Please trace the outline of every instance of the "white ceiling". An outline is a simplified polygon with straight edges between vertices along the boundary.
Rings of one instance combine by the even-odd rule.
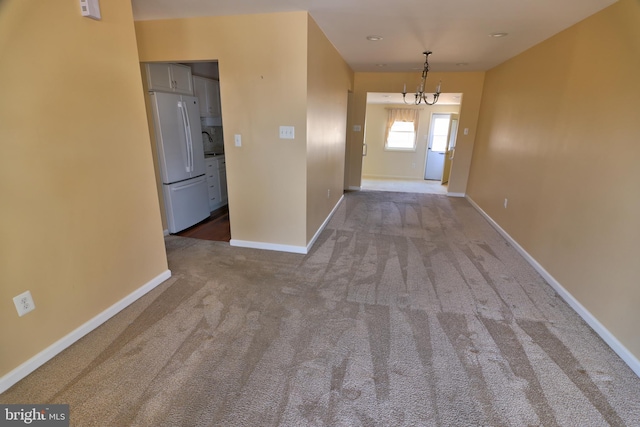
[[[401,93],[379,93],[367,92],[367,104],[403,104],[404,101]],[[462,93],[441,93],[437,105],[457,105],[461,104],[462,97]],[[406,98],[406,102],[410,105],[414,105],[415,101],[414,93],[407,93]],[[434,97],[429,93],[426,98],[431,102]]]
[[[429,60],[432,71],[479,71],[489,69],[499,64],[617,1],[613,0],[131,0],[136,21],[201,16],[248,14],[307,10],[355,72],[376,71],[395,72],[420,70],[424,61],[423,50],[434,51]],[[370,35],[381,35],[384,39],[373,43],[365,38]],[[493,38],[488,34],[506,31],[507,37]]]

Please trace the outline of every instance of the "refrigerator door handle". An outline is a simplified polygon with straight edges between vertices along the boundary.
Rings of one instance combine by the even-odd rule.
[[[193,141],[192,136],[191,127],[189,118],[187,102],[183,101],[183,113],[185,117],[186,128],[186,132],[188,136],[188,147],[190,155],[190,168],[189,172],[193,172],[195,168],[194,165]]]
[[[187,157],[186,172],[192,172],[192,157],[191,159],[192,154],[190,148],[190,133],[188,130],[186,109],[186,105],[182,101],[178,101],[178,107],[180,111],[182,119],[182,125],[185,138],[185,146]]]
[[[195,182],[179,186],[176,186],[172,188],[171,189],[172,192],[177,192],[188,189],[188,188],[196,186],[201,185],[202,181],[202,179],[200,179]]]

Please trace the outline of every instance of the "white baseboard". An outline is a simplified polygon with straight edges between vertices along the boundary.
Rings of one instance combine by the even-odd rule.
[[[450,197],[459,197],[463,198],[467,196],[466,195],[465,193],[462,193],[448,192],[446,195]]]
[[[383,180],[422,180],[425,178],[422,176],[416,176],[394,175],[364,175],[363,174],[362,179]]]
[[[266,250],[270,250],[293,253],[303,254],[307,254],[311,247],[327,224],[338,207],[344,198],[343,194],[307,246],[300,246],[286,245],[270,243],[249,241],[235,239],[231,239],[230,244],[232,246]]]
[[[0,378],[0,394],[8,389],[77,341],[92,331],[125,308],[162,283],[171,277],[171,271],[167,270],[99,314],[74,330]]]
[[[336,204],[323,223],[316,232],[315,234],[307,246],[307,253],[306,251],[307,254],[319,236],[322,231],[323,231],[330,220],[340,205],[344,198],[344,194],[343,194]]]
[[[230,239],[230,246],[249,248],[265,250],[271,250],[276,251],[293,253],[306,254],[307,250],[305,246],[284,245],[280,244],[276,244],[261,242],[248,241],[235,239]]]
[[[609,346],[640,378],[640,360],[632,353],[592,314],[568,291],[548,272],[521,246],[485,212],[468,196],[465,196],[467,200],[529,263],[569,305]]]

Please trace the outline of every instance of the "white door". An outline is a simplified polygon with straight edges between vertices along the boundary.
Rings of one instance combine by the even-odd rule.
[[[448,135],[450,127],[451,114],[446,114],[434,113],[431,118],[431,122],[429,132],[427,154],[424,180],[441,180],[443,176],[445,157],[447,151],[448,139]]]
[[[459,118],[459,114],[452,114],[451,116],[449,132],[448,133],[448,144],[444,162],[444,169],[442,177],[441,183],[444,184],[448,183],[451,170],[452,161],[454,156],[456,139],[457,139],[457,135]]]

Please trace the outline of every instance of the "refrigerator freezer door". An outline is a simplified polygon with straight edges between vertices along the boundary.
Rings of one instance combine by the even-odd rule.
[[[191,111],[194,97],[183,97],[175,94],[155,92],[150,95],[154,118],[154,127],[158,157],[160,164],[162,183],[169,184],[204,174],[204,165],[201,171],[197,171],[201,156],[204,163],[204,158],[199,118],[194,122]],[[196,99],[195,109],[198,108]]]
[[[163,186],[165,206],[169,231],[171,233],[176,233],[185,229],[207,218],[210,214],[208,202],[208,190],[206,182],[206,176],[201,176],[189,180]]]

